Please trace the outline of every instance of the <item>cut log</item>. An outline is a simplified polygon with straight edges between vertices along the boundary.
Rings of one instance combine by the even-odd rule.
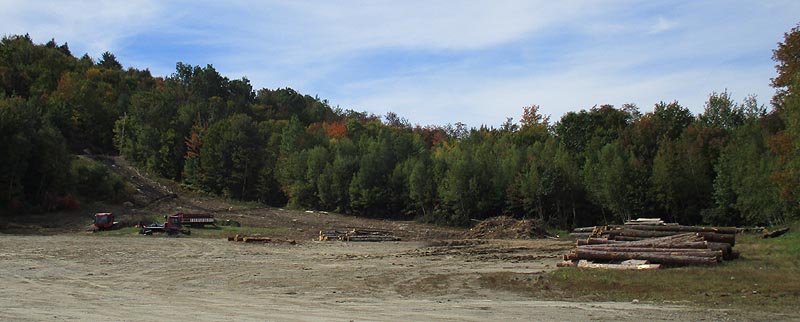
[[[576,265],[577,264],[573,261],[564,260],[564,261],[557,263],[556,267],[575,267]]]
[[[709,232],[727,234],[737,234],[737,227],[710,227],[688,226],[659,226],[639,225],[636,226],[624,226],[625,229],[651,231],[679,232]]]
[[[735,243],[735,234],[723,234],[707,232],[699,232],[695,235],[703,237],[706,241],[711,242],[716,242],[727,243],[734,247]]]
[[[245,237],[241,240],[246,243],[261,242],[268,242],[272,240],[271,238],[265,237]]]
[[[659,218],[638,218],[633,220],[629,220],[624,223],[626,225],[664,225],[665,223]]]
[[[697,242],[674,241],[672,242],[653,242],[648,239],[646,240],[627,242],[620,242],[613,244],[603,244],[581,245],[581,247],[590,247],[590,248],[607,246],[608,247],[617,247],[640,248],[653,248],[676,249],[708,249],[708,243],[703,241]]]
[[[707,242],[708,246],[708,249],[722,251],[723,255],[723,259],[727,260],[734,259],[732,247],[730,244],[726,243],[711,242]]]
[[[619,261],[631,259],[636,259],[647,260],[653,263],[676,265],[707,265],[717,263],[720,259],[716,257],[687,256],[680,253],[664,253],[642,252],[618,252],[596,251],[589,249],[578,248],[575,252],[578,259],[609,261]]]
[[[643,237],[647,238],[671,236],[681,234],[680,232],[668,231],[649,231],[645,230],[625,229],[618,229],[616,230],[610,230],[607,232],[610,237],[622,236],[635,237]]]
[[[649,239],[648,237],[642,237],[624,236],[615,236],[614,235],[613,240],[620,241],[639,241]]]
[[[568,234],[569,237],[579,239],[585,239],[590,237],[591,236],[591,232],[582,232],[578,233],[574,232]]]
[[[360,236],[350,236],[346,237],[345,241],[359,242],[357,241],[366,242],[371,242],[392,241],[400,241],[400,238],[399,238],[395,236],[375,236],[377,235],[369,236],[364,236],[358,235]]]
[[[762,234],[762,238],[771,238],[778,237],[788,232],[789,228],[787,227],[785,228],[779,229],[771,232],[765,229],[765,231],[763,235]]]
[[[586,249],[594,251],[619,252],[660,253],[678,254],[688,256],[711,257],[719,257],[723,255],[722,250],[703,249],[681,248],[656,248],[634,247],[578,247],[580,248]]]
[[[340,240],[341,241],[399,241],[400,238],[392,235],[390,231],[384,230],[368,228],[356,228],[358,229],[340,230],[321,230],[319,240],[324,241]]]
[[[602,239],[589,239],[588,242],[592,245],[604,245],[628,247],[642,247],[665,248],[695,248],[699,249],[703,248],[707,248],[706,242],[702,238],[690,233],[686,234],[657,238],[653,238],[636,241],[620,242],[622,241],[610,241],[604,244]]]
[[[614,244],[625,243],[624,241],[608,240],[610,239],[604,238],[589,238],[585,241],[590,245],[601,244]]]
[[[751,233],[762,232],[767,228],[763,227],[739,227],[741,228],[737,228],[737,233]]]
[[[349,232],[350,231],[334,230],[321,230],[319,240],[322,241],[335,241],[342,240]]]
[[[627,263],[628,261],[618,264],[598,263],[593,263],[586,260],[579,260],[576,267],[583,268],[608,269],[615,270],[645,270],[656,269],[660,268],[660,264],[649,264],[643,263],[639,264]]]
[[[576,243],[577,246],[588,245],[603,245],[621,243],[626,243],[626,241],[622,241],[610,240],[606,238],[590,237],[591,238],[581,239],[577,240]]]
[[[590,226],[592,227],[580,227],[573,229],[573,232],[576,233],[590,233],[594,230],[595,226]]]

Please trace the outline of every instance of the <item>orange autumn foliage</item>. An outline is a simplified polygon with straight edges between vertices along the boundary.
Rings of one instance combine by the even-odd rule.
[[[344,122],[335,122],[331,123],[324,123],[323,128],[326,132],[327,136],[330,138],[343,138],[347,136],[347,128]]]

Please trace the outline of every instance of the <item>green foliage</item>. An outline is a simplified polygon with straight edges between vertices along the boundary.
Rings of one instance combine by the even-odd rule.
[[[603,105],[599,107],[594,107],[588,111],[572,112],[566,113],[555,126],[555,132],[561,143],[568,149],[574,153],[578,154],[582,154],[593,141],[597,144],[603,145],[608,144],[617,139],[632,122],[634,117],[629,111],[619,110],[610,105]]]
[[[777,133],[771,141],[771,148],[777,157],[776,169],[772,176],[780,190],[780,197],[787,210],[786,212],[795,218],[800,218],[800,180],[796,179],[800,177],[800,58],[800,24],[784,35],[784,41],[778,44],[778,48],[774,52],[773,58],[778,62],[777,70],[779,75],[773,79],[773,86],[777,87],[777,92],[772,102],[777,105],[781,112],[781,118],[786,128],[784,133]]]
[[[19,97],[11,98],[0,98],[0,152],[3,156],[0,166],[0,207],[15,210],[21,210],[31,207],[43,206],[49,208],[56,206],[48,204],[52,196],[62,196],[69,192],[69,177],[65,170],[69,164],[69,157],[64,140],[59,131],[43,119],[40,108],[34,104]]]
[[[34,45],[29,35],[4,37],[0,43],[0,92],[10,96],[18,96],[25,99],[46,96],[56,88],[62,73],[74,68],[76,60],[70,55],[66,44],[60,47],[56,46],[53,40],[51,46]]]
[[[710,94],[709,98],[705,105],[705,109],[703,113],[698,116],[697,123],[702,127],[706,127],[717,128],[725,130],[731,130],[741,125],[744,121],[744,113],[743,106],[736,104],[727,91],[720,93],[714,92]]]
[[[105,165],[89,159],[83,158],[77,158],[71,162],[70,169],[70,173],[74,181],[74,189],[83,201],[107,201],[120,202],[125,200],[128,196],[125,183],[120,176],[109,171]]]
[[[255,199],[255,191],[258,181],[258,175],[262,165],[262,142],[258,134],[258,129],[249,116],[241,114],[236,114],[228,118],[214,124],[208,128],[203,135],[203,144],[199,152],[199,165],[195,167],[196,176],[201,178],[200,185],[206,190],[237,199]]]
[[[634,155],[624,150],[618,142],[613,142],[601,148],[596,155],[588,156],[584,167],[584,183],[590,198],[613,213],[615,221],[630,219],[634,213],[642,209],[638,206],[636,195],[637,161]]]
[[[83,198],[121,200],[125,187],[103,167],[81,158],[70,163],[70,153],[118,153],[148,172],[215,194],[272,205],[335,211],[354,215],[421,220],[456,225],[504,214],[524,218],[538,218],[557,228],[620,221],[636,216],[659,217],[684,224],[706,223],[731,225],[777,223],[798,216],[800,205],[800,102],[797,54],[800,30],[793,28],[773,54],[778,64],[774,110],[770,111],[750,96],[738,104],[727,91],[710,93],[704,112],[696,116],[677,102],[656,104],[651,112],[642,114],[635,105],[602,105],[567,114],[552,125],[537,105],[524,106],[519,124],[508,118],[500,128],[469,128],[463,122],[441,126],[412,126],[404,118],[390,111],[383,119],[370,113],[334,108],[325,100],[299,93],[291,88],[254,90],[247,78],[230,80],[210,65],[203,67],[177,63],[174,73],[165,78],[154,77],[146,70],[124,69],[113,53],[106,52],[96,61],[87,55],[74,58],[65,44],[34,45],[29,36],[4,37],[0,43],[0,150],[0,207],[7,209],[51,209],[52,200],[76,193]]]
[[[730,207],[742,214],[744,223],[761,225],[781,222],[785,219],[784,204],[780,199],[778,186],[772,181],[771,176],[775,170],[776,159],[767,145],[766,139],[769,135],[768,130],[754,122],[750,122],[738,129],[732,143],[724,150],[718,165],[718,180],[715,184],[717,203],[719,207],[724,209]]]
[[[711,206],[712,185],[711,168],[708,158],[703,154],[701,149],[698,145],[698,132],[691,125],[684,132],[680,139],[676,142],[666,140],[662,142],[653,163],[651,182],[652,186],[651,191],[655,204],[668,213],[673,221],[688,224],[699,224],[702,220],[700,214],[701,210],[706,209]]]

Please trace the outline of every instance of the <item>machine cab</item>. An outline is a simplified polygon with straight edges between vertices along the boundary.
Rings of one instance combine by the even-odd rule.
[[[179,215],[169,215],[171,216],[167,216],[167,228],[172,229],[179,229],[182,227],[181,218]]]
[[[114,221],[114,215],[111,213],[96,213],[94,216],[94,226],[98,228],[109,228],[113,225]]]
[[[97,214],[95,217],[95,224],[96,224],[100,226],[105,225],[111,222],[111,218],[110,214]]]
[[[112,213],[95,213],[93,217],[93,227],[92,231],[104,230],[113,229],[115,225],[114,216]]]

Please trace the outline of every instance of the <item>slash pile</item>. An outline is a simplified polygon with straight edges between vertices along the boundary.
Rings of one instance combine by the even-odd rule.
[[[486,219],[482,221],[474,227],[464,233],[463,238],[468,239],[533,239],[545,237],[547,233],[542,222],[535,220],[518,220],[509,216],[499,216]]]
[[[732,249],[735,244],[736,227],[702,227],[658,224],[654,225],[640,224],[633,225],[627,224],[618,226],[601,226],[593,227],[586,238],[579,239],[575,248],[564,256],[565,262],[561,266],[574,266],[578,261],[583,260],[599,262],[620,262],[628,260],[643,260],[651,263],[672,266],[695,265],[708,265],[735,258],[739,255]],[[579,228],[572,234],[586,234],[587,228]]]
[[[391,232],[385,230],[371,229],[363,229],[359,228],[357,229],[335,230],[320,230],[319,241],[371,241],[375,242],[384,241],[399,241],[400,238],[391,234]]]

